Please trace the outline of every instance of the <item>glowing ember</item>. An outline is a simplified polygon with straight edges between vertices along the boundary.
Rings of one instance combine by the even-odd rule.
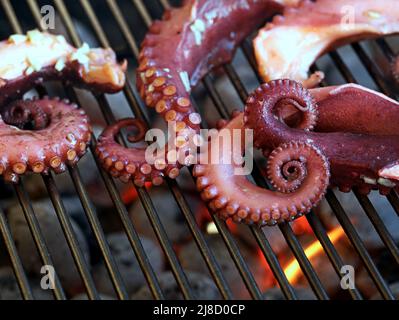
[[[121,197],[122,197],[122,201],[126,204],[130,204],[136,200],[138,196],[136,189],[133,187],[129,187],[123,191]],[[145,186],[148,190],[152,185],[152,183],[150,182],[147,182],[146,181]]]
[[[301,269],[298,261],[294,258],[287,266],[284,270],[285,273],[289,282],[293,284],[298,280],[301,273]],[[305,250],[306,255],[310,261],[323,251],[323,248],[320,242],[317,240],[309,245]],[[328,233],[328,236],[333,244],[334,244],[345,234],[343,229],[340,227],[338,227]]]
[[[306,218],[307,217],[301,217],[293,222],[292,224],[292,228],[295,234],[295,235],[312,234],[313,234],[313,231]]]

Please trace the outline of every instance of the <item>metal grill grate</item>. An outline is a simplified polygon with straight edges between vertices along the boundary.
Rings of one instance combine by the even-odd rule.
[[[104,26],[99,10],[106,7],[109,19],[125,42],[126,48],[114,50],[133,61],[130,65],[132,70],[138,55],[138,45],[155,15],[158,19],[163,9],[169,6],[168,0],[157,0],[145,1],[137,0],[127,1],[105,0],[99,1],[79,0],[72,5],[79,6],[80,14],[87,22],[87,27],[92,30],[101,46],[109,46],[113,43],[107,38],[111,31]],[[76,27],[71,2],[60,0],[44,3],[34,0],[18,1],[2,0],[2,25],[7,25],[10,33],[22,33],[34,27],[40,27],[40,5],[53,4],[72,43],[79,47],[83,41]],[[141,243],[139,236],[132,223],[115,181],[98,166],[92,168],[100,173],[118,216],[154,298],[159,299],[165,298],[160,285]],[[176,181],[167,180],[167,185],[180,209],[195,242],[223,298],[228,299],[234,298],[231,289],[196,220],[194,212],[186,199],[184,191]],[[80,174],[79,166],[68,170],[103,258],[118,297],[125,300],[129,297],[105,237],[104,230],[94,209]],[[98,299],[99,295],[95,286],[90,269],[85,260],[53,177],[43,175],[43,180],[89,298]],[[329,191],[326,197],[327,201],[376,287],[384,299],[395,299],[393,294],[334,192]],[[147,190],[141,187],[137,192],[153,229],[163,250],[169,266],[185,299],[195,298],[189,282]],[[214,217],[212,218],[251,297],[255,299],[262,299],[262,293],[227,224]],[[281,224],[279,228],[318,299],[330,299],[303,247],[289,224]],[[20,203],[31,233],[43,264],[52,265],[52,261],[28,194],[22,182],[14,187],[16,196]],[[264,233],[256,227],[248,227],[268,264],[285,297],[289,299],[296,299],[297,295],[286,277],[278,259]],[[33,295],[9,228],[6,216],[0,207],[0,229],[23,298],[32,299]],[[399,252],[398,247],[368,197],[355,193],[358,201],[377,232],[395,262],[399,265]],[[344,263],[321,221],[314,213],[310,213],[306,218],[338,276]],[[352,48],[379,90],[392,97],[396,97],[379,68],[360,44],[353,44]],[[123,92],[134,115],[149,122],[145,107],[136,90],[131,76]],[[203,85],[220,117],[228,118],[230,113],[214,83],[214,78],[212,74],[203,79]],[[247,95],[247,90],[235,67],[231,64],[223,67],[223,71],[243,102]],[[333,52],[329,55],[338,70],[347,82],[357,82],[339,52]],[[115,121],[111,106],[105,95],[94,96],[104,118],[109,125]],[[392,49],[384,39],[373,41],[384,52],[386,61],[391,61],[394,55]],[[250,41],[246,40],[241,49],[252,68],[256,69]],[[133,29],[129,16],[134,11],[126,13],[121,7],[132,7],[141,24],[139,29]],[[56,277],[54,295],[56,299],[65,299],[66,295],[60,281]],[[393,190],[387,198],[395,211],[399,216],[399,197]],[[256,183],[262,186],[267,186],[258,167],[252,175]],[[77,102],[79,93],[70,87],[64,88],[71,101]],[[362,295],[356,288],[348,291],[353,299],[362,299]],[[40,86],[38,93],[44,96],[46,89]],[[90,151],[94,151],[95,139],[93,135]],[[29,25],[31,20],[37,25]]]

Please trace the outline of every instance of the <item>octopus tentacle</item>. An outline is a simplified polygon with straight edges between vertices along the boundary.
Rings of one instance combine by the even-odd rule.
[[[317,102],[318,118],[314,130],[318,132],[346,132],[375,135],[399,135],[399,128],[397,124],[399,121],[399,102],[388,97],[380,93],[356,84],[345,84],[345,85],[326,87],[309,90],[311,94]]]
[[[13,102],[5,107],[1,112],[3,120],[6,124],[14,126],[20,129],[24,129],[37,130],[44,129],[48,125],[49,119],[48,115],[40,106],[35,99],[33,100],[18,100]]]
[[[399,158],[399,130],[395,122],[399,116],[399,103],[383,95],[361,87],[352,85],[310,90],[298,89],[299,83],[291,80],[276,80],[261,86],[249,97],[246,105],[244,118],[246,127],[253,129],[259,148],[269,150],[287,142],[294,141],[305,143],[310,143],[320,150],[329,160],[331,168],[331,183],[342,191],[348,192],[354,187],[359,189],[361,193],[367,194],[373,189],[379,189],[381,193],[385,194],[399,185],[399,167],[397,162]],[[318,111],[318,120],[314,132],[291,128],[274,116],[275,107],[282,95],[292,95],[294,99],[302,105],[310,105],[315,102],[314,108]]]
[[[309,144],[292,142],[279,146],[272,154],[269,164],[269,170],[274,184],[284,186],[277,189],[288,192],[271,191],[261,188],[253,184],[244,176],[235,174],[235,170],[241,166],[235,163],[234,159],[242,155],[244,151],[244,144],[241,140],[239,145],[233,145],[229,148],[219,151],[218,164],[199,164],[194,167],[193,173],[197,180],[197,188],[201,193],[202,198],[209,203],[209,207],[220,217],[224,219],[232,219],[236,222],[244,222],[248,224],[271,225],[284,221],[290,221],[308,212],[319,202],[327,188],[329,180],[329,168],[328,161],[316,148]],[[275,179],[283,169],[284,165],[293,161],[299,161],[306,169],[303,177],[297,177],[299,183],[293,188],[290,179]],[[239,129],[244,136],[243,119],[242,113],[230,122],[223,130],[228,130],[232,132]],[[209,155],[218,150],[218,142],[209,144]],[[226,157],[233,160],[229,164],[222,163]]]
[[[164,148],[165,159],[159,160],[165,162],[164,169],[159,169],[163,176],[174,178],[178,175],[181,167],[190,163],[189,159],[185,159],[183,155],[187,151],[194,151],[184,143],[200,131],[201,117],[194,109],[190,97],[190,91],[199,81],[202,77],[212,69],[231,60],[236,48],[242,40],[260,25],[269,17],[277,12],[281,12],[285,5],[297,5],[300,0],[254,0],[246,1],[224,0],[219,1],[207,0],[187,0],[182,7],[169,10],[165,12],[162,21],[156,21],[150,28],[142,44],[139,59],[139,66],[137,70],[137,87],[147,106],[154,108],[166,121],[175,123],[176,138],[181,144],[168,143]],[[152,175],[144,174],[145,179],[151,181]],[[184,161],[169,161],[182,157]],[[147,164],[146,160],[142,157],[141,165]],[[127,154],[136,150],[124,150]],[[152,170],[156,169],[152,164]]]
[[[320,73],[313,74],[309,79],[308,72],[313,62],[324,53],[332,49],[355,41],[379,37],[386,35],[399,33],[399,7],[396,0],[337,0],[333,1],[327,0],[303,1],[297,8],[287,8],[282,16],[277,16],[261,30],[254,41],[255,53],[261,76],[265,82],[277,79],[288,78],[300,82],[306,87],[310,88],[319,84],[323,77]]]
[[[36,114],[45,114],[44,118],[50,119],[45,127],[37,127],[32,130],[24,130],[12,125],[7,124],[0,115],[0,172],[6,181],[15,183],[19,181],[19,177],[29,171],[36,173],[48,173],[50,169],[57,173],[62,172],[66,170],[66,165],[74,165],[85,154],[87,145],[90,141],[91,133],[91,128],[88,118],[83,110],[78,110],[76,105],[67,104],[57,99],[51,99],[46,97],[40,100],[18,102],[21,107],[34,105]],[[14,122],[13,113],[8,113],[8,121]],[[18,115],[17,123],[22,124]]]
[[[248,99],[244,120],[249,126],[255,130],[254,141],[254,145],[258,148],[264,147],[264,136],[258,135],[261,133],[256,129],[264,127],[264,120],[262,114],[263,110],[266,109],[274,114],[278,113],[278,117],[281,122],[288,116],[286,110],[293,106],[295,111],[299,111],[300,115],[295,114],[297,120],[290,122],[296,124],[292,127],[302,130],[309,131],[313,130],[317,120],[318,115],[315,101],[311,93],[300,84],[292,81],[282,81],[272,81],[258,88],[253,96]],[[252,108],[255,103],[263,107]],[[264,96],[268,96],[268,99],[263,99]]]
[[[58,98],[51,99],[46,96],[42,99],[18,100],[26,92],[38,84],[50,80],[63,80],[77,86],[84,87],[101,92],[113,93],[122,89],[125,81],[125,75],[126,63],[120,64],[116,61],[115,55],[111,49],[90,49],[86,43],[80,48],[75,48],[68,44],[63,36],[58,36],[33,30],[24,35],[15,34],[0,43],[0,173],[6,181],[16,183],[21,175],[29,171],[36,173],[47,173],[51,170],[57,173],[65,171],[68,165],[74,165],[85,153],[91,137],[91,128],[88,118],[83,110],[77,110],[77,105]]]
[[[122,119],[113,125],[108,127],[100,136],[96,148],[96,154],[105,169],[109,171],[114,177],[119,177],[124,181],[128,182],[133,176],[133,180],[136,185],[142,187],[146,181],[146,177],[151,177],[151,180],[154,185],[158,185],[162,183],[161,171],[157,170],[147,163],[142,164],[142,159],[145,158],[145,148],[130,148],[129,150],[134,152],[126,152],[127,148],[119,144],[115,140],[115,138],[122,128],[132,127],[136,128],[138,132],[132,141],[137,142],[144,138],[146,130],[146,125],[140,119]],[[160,164],[156,164],[153,166],[160,168]]]

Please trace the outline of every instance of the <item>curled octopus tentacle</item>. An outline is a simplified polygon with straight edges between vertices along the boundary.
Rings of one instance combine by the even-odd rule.
[[[377,188],[382,194],[386,194],[399,185],[399,130],[396,124],[399,119],[399,103],[381,94],[357,85],[347,85],[308,90],[304,88],[297,82],[290,80],[276,80],[262,85],[248,98],[246,106],[244,119],[246,127],[254,130],[256,146],[264,150],[270,150],[282,144],[292,141],[303,143],[310,143],[323,153],[330,163],[331,171],[331,185],[339,187],[341,191],[348,192],[353,188],[357,189],[364,195]],[[313,132],[288,126],[286,121],[281,121],[274,113],[281,100],[288,96],[295,101],[294,106],[299,104],[303,110],[315,110],[319,115]],[[292,174],[302,176],[302,171],[301,167],[295,164]],[[296,114],[285,112],[291,117],[297,118]]]
[[[243,141],[239,141],[240,145],[233,145],[229,148],[219,150],[219,140],[215,143],[211,143],[209,147],[209,154],[218,153],[217,165],[213,160],[212,164],[199,164],[194,167],[193,173],[197,180],[197,188],[201,193],[203,200],[207,201],[209,206],[219,217],[249,224],[270,225],[285,221],[290,221],[307,213],[321,200],[329,183],[329,165],[327,160],[312,144],[291,142],[281,145],[272,152],[269,162],[268,170],[271,180],[277,191],[266,190],[253,184],[243,175],[236,174],[242,165],[235,164],[234,159],[241,157],[244,151]],[[243,114],[240,114],[226,125],[223,130],[229,130],[232,135],[233,130],[241,130],[242,137],[244,135]],[[225,158],[231,159],[230,165],[222,163]],[[224,138],[225,134],[220,133]]]
[[[263,23],[269,17],[277,12],[282,12],[284,5],[297,5],[300,0],[254,0],[246,1],[224,0],[219,1],[207,0],[189,0],[184,2],[184,6],[166,11],[161,21],[155,21],[150,28],[141,46],[137,76],[137,87],[142,98],[148,107],[153,108],[169,123],[174,122],[174,129],[176,133],[176,141],[168,141],[162,153],[166,156],[151,162],[166,162],[165,169],[158,169],[151,163],[151,171],[160,171],[164,177],[176,178],[182,166],[191,164],[190,159],[183,156],[187,153],[192,153],[194,147],[188,146],[187,142],[200,131],[201,115],[195,111],[190,96],[191,89],[212,69],[231,60],[236,49],[243,39]],[[134,149],[130,150],[126,148],[125,153],[139,152],[141,156],[141,166],[148,164],[141,151]],[[149,181],[153,179],[152,175],[144,173],[144,178]],[[138,173],[141,180],[143,173]],[[183,161],[174,161],[181,158]]]
[[[13,106],[19,108],[19,111],[32,110],[37,117],[32,118],[28,115],[24,122],[17,110],[17,114],[9,111],[17,109],[13,108],[5,110],[6,115],[4,119],[0,115],[0,172],[6,181],[15,183],[19,181],[19,177],[29,171],[36,173],[48,173],[50,169],[59,174],[66,170],[66,165],[75,165],[86,152],[87,145],[90,141],[91,129],[88,118],[83,110],[78,110],[76,105],[71,105],[57,99],[44,98],[40,100],[31,100],[14,102]],[[28,124],[32,126],[27,131],[24,127]],[[34,124],[30,123],[34,119]]]
[[[158,163],[154,164],[155,169],[147,163],[143,163],[142,160],[145,156],[146,148],[130,148],[130,152],[126,152],[126,148],[119,144],[115,139],[117,134],[124,128],[129,128],[133,127],[137,130],[136,134],[127,139],[131,142],[138,142],[144,139],[147,129],[146,123],[138,119],[122,119],[113,125],[108,127],[100,136],[96,148],[96,154],[105,169],[110,172],[112,176],[120,178],[122,182],[127,182],[133,178],[135,185],[142,187],[147,179],[151,176],[151,182],[155,185],[159,185],[163,183],[162,172],[166,167],[166,163]]]
[[[126,63],[119,64],[113,51],[109,49],[90,49],[86,43],[80,48],[73,48],[63,37],[33,30],[24,35],[17,34],[10,36],[7,40],[0,42],[0,173],[7,182],[17,183],[21,175],[30,172],[47,174],[51,170],[56,173],[60,173],[66,170],[67,165],[75,165],[85,153],[91,137],[91,128],[88,118],[83,110],[77,110],[77,105],[58,98],[53,99],[46,97],[41,99],[19,100],[24,94],[36,85],[48,80],[62,80],[77,86],[91,89],[103,93],[113,93],[121,90],[124,86]]]

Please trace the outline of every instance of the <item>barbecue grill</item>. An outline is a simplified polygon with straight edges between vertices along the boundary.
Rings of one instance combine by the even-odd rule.
[[[162,11],[172,5],[177,5],[180,1],[156,0],[120,0],[39,1],[33,0],[19,1],[1,0],[0,20],[2,39],[13,33],[22,33],[34,28],[40,28],[41,15],[40,8],[47,4],[54,6],[57,17],[56,33],[62,32],[77,47],[86,41],[82,26],[94,35],[100,46],[112,46],[119,56],[129,60],[129,79],[123,93],[133,115],[150,123],[152,119],[138,93],[135,86],[134,72],[139,51],[138,47],[153,19],[161,17]],[[386,67],[394,57],[395,38],[369,41],[367,46],[358,42],[340,51],[334,51],[316,63],[319,70],[324,58],[329,60],[334,69],[324,71],[338,73],[347,82],[358,82],[376,88],[388,96],[396,98],[395,89],[387,76]],[[94,160],[90,169],[98,172],[113,203],[114,214],[119,220],[135,254],[150,291],[155,299],[165,298],[159,282],[158,275],[153,269],[140,241],[140,237],[129,216],[127,206],[122,200],[119,186]],[[206,239],[204,230],[198,222],[195,211],[187,199],[186,190],[180,186],[179,181],[167,180],[166,184],[176,203],[197,247],[197,254],[202,256],[223,299],[231,299],[235,297],[227,280]],[[329,190],[326,196],[327,202],[350,242],[353,254],[360,256],[360,263],[370,280],[384,299],[393,301],[395,297],[386,279],[344,208],[335,191]],[[68,168],[69,173],[113,285],[118,299],[130,299],[126,287],[106,239],[104,228],[93,205],[78,166]],[[54,176],[42,175],[42,179],[71,252],[89,299],[99,299],[99,293],[95,285],[90,267],[84,258],[71,222],[71,218],[66,210]],[[167,263],[184,298],[189,299],[195,298],[190,283],[173,244],[160,218],[161,212],[156,210],[149,192],[146,188],[138,188],[137,194],[165,256]],[[240,76],[236,64],[232,63],[209,75],[202,81],[201,90],[207,94],[218,117],[228,118],[231,111],[224,102],[223,95],[214,84],[216,78],[225,77],[241,100],[237,101],[236,106],[242,106],[248,93],[246,83]],[[263,299],[263,294],[237,242],[237,236],[229,225],[213,216],[211,221],[222,239],[249,294],[254,299]],[[291,224],[285,223],[277,227],[288,245],[290,253],[295,257],[310,288],[318,299],[326,300],[331,298]],[[298,297],[267,237],[261,230],[255,227],[247,227],[257,246],[253,250],[261,253],[286,299],[294,300]],[[24,180],[13,187],[12,194],[19,202],[43,265],[54,265],[35,214],[29,194],[24,185]],[[33,299],[33,294],[4,210],[0,206],[0,231],[23,299]],[[399,251],[398,246],[370,199],[354,191],[355,197],[364,212],[362,219],[368,219],[381,239],[395,267],[399,267]],[[313,212],[305,217],[318,241],[334,270],[341,278],[341,269],[345,264],[334,243],[328,236],[328,231],[318,216]],[[103,95],[93,97],[105,120],[109,125],[116,120],[112,101]],[[248,62],[249,67],[256,76],[256,64],[254,60],[250,38],[240,47],[240,53]],[[361,79],[354,75],[347,59],[347,51],[361,63],[365,77]],[[67,295],[60,281],[56,275],[53,293],[56,299],[66,299]],[[394,211],[399,215],[399,196],[393,191],[386,197]],[[253,180],[261,186],[267,186],[259,167],[254,167]],[[79,101],[80,92],[66,86],[65,92],[70,101]],[[364,298],[362,292],[357,288],[347,290],[349,298],[360,300]],[[40,87],[36,89],[40,95],[46,94],[46,88]],[[378,58],[369,50],[370,46],[379,52]],[[93,135],[90,151],[93,152],[96,141]]]

